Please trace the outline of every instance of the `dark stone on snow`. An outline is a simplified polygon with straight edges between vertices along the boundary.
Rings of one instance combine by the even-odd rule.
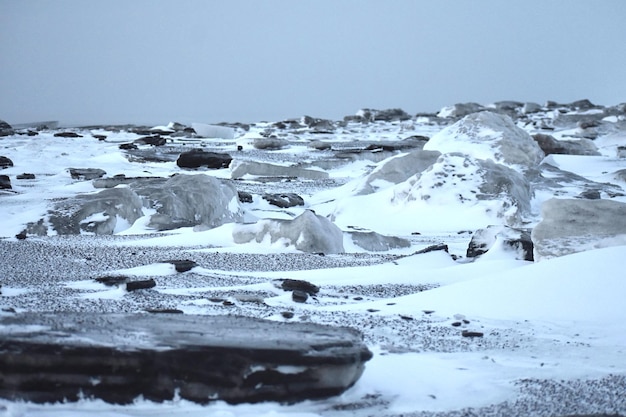
[[[0,169],[4,169],[15,166],[14,165],[13,162],[10,158],[4,156],[0,156]]]
[[[69,132],[58,132],[54,134],[54,137],[76,138],[82,138],[83,136],[75,132],[67,131]]]
[[[286,291],[301,291],[306,293],[310,295],[315,295],[319,292],[320,288],[317,286],[309,282],[304,280],[288,279],[281,280],[281,288]]]
[[[24,173],[16,176],[16,179],[21,180],[31,180],[36,178],[34,174],[30,173]]]
[[[96,139],[100,140],[98,141],[102,141],[106,140],[107,136],[105,135],[95,134],[91,135]]]
[[[162,146],[166,144],[167,143],[167,139],[157,134],[155,135],[147,136],[137,139],[132,142],[135,144],[139,144],[157,146]]]
[[[0,189],[10,190],[12,189],[11,182],[9,176],[5,175],[0,175]]]
[[[253,202],[253,198],[252,194],[244,191],[238,191],[238,198],[241,203],[251,203]]]
[[[425,248],[417,251],[412,254],[416,255],[428,253],[436,251],[444,251],[448,253],[449,251],[448,245],[444,244],[438,244],[436,245],[432,245]]]
[[[104,276],[102,277],[98,277],[94,279],[95,281],[105,285],[108,286],[115,286],[123,284],[127,282],[129,278],[125,276]]]
[[[142,289],[148,289],[152,288],[156,286],[156,282],[152,279],[147,279],[149,280],[128,281],[126,284],[126,290],[129,292]]]
[[[284,311],[280,313],[283,318],[290,319],[294,317],[294,313],[290,311]]]
[[[13,135],[15,132],[11,125],[6,122],[2,120],[0,120],[0,137]]]
[[[296,206],[303,206],[304,202],[303,198],[298,195],[294,193],[282,193],[278,194],[265,194],[261,197],[272,205],[282,208],[288,208]]]
[[[184,168],[195,168],[206,167],[212,169],[216,169],[227,168],[230,164],[233,158],[228,154],[222,153],[208,152],[201,149],[193,149],[193,150],[181,153],[176,162],[179,167]]]
[[[110,403],[129,404],[140,396],[149,401],[170,401],[177,395],[183,399],[201,403],[220,400],[232,403],[270,401],[289,402],[338,395],[354,384],[363,372],[365,362],[371,359],[372,354],[363,343],[361,334],[355,330],[309,323],[286,323],[234,316],[199,316],[179,314],[130,314],[44,313],[39,312],[0,316],[0,325],[21,328],[19,332],[5,333],[0,340],[0,398],[41,403],[48,402],[77,401],[81,398],[98,398]]]
[[[134,143],[123,143],[118,146],[119,149],[124,150],[134,150],[138,149],[138,146]]]
[[[292,300],[295,302],[301,303],[305,303],[308,299],[308,293],[298,290],[296,290],[292,292]]]
[[[473,338],[479,337],[483,337],[484,335],[484,333],[475,331],[470,331],[464,330],[461,335],[464,337]]]
[[[69,168],[70,175],[73,179],[82,180],[91,180],[102,177],[107,174],[104,170],[95,168]]]
[[[23,231],[15,235],[16,239],[21,240],[25,240],[27,237],[27,235],[25,231]]]
[[[168,261],[163,261],[163,263],[169,263],[174,265],[176,271],[179,272],[186,272],[199,265],[195,261],[189,260],[166,260]]]
[[[181,310],[177,309],[171,309],[167,308],[169,309],[147,309],[146,312],[154,314],[183,314],[185,313]]]
[[[411,116],[403,110],[399,108],[392,108],[394,109],[378,110],[372,111],[373,115],[373,121],[383,121],[387,122],[396,121],[403,121],[411,119]]]
[[[593,189],[589,189],[591,190],[585,190],[578,195],[578,198],[593,200],[601,199],[601,195],[599,190]]]

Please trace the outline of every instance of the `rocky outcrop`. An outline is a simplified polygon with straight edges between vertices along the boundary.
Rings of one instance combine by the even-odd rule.
[[[533,230],[531,235],[534,245],[535,259],[540,260],[593,249],[626,244],[626,203],[602,199],[551,199],[543,203],[541,210],[542,220]]]
[[[177,165],[182,168],[189,168],[193,169],[203,167],[211,169],[215,169],[228,168],[233,158],[228,154],[218,153],[205,151],[201,149],[194,149],[189,151],[181,153],[176,162]]]
[[[522,170],[534,167],[539,164],[544,157],[543,151],[526,131],[516,126],[509,116],[486,111],[468,115],[454,124],[445,128],[431,138],[428,143],[424,146],[424,150],[436,150],[443,154],[453,152],[462,152],[474,158],[486,160],[490,159],[496,162]]]
[[[19,332],[4,333],[0,341],[0,397],[34,403],[76,401],[82,398],[98,398],[110,403],[130,404],[138,397],[157,402],[173,400],[175,396],[196,402],[224,401],[230,403],[270,401],[292,402],[340,394],[358,380],[372,354],[363,343],[361,334],[355,330],[309,323],[285,323],[238,316],[196,316],[180,314],[164,314],[23,313],[0,316],[0,325],[4,328],[20,328]]]
[[[317,215],[310,210],[306,210],[299,216],[291,220],[262,220],[254,224],[238,225],[233,231],[233,240],[239,244],[254,241],[258,243],[265,242],[287,246],[292,246],[296,249],[305,252],[314,253],[335,254],[344,252],[343,239],[343,233],[337,226],[324,217]]]

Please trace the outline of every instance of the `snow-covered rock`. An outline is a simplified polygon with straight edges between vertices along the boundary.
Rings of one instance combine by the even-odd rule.
[[[196,133],[199,137],[212,138],[229,139],[233,139],[235,136],[235,129],[228,127],[224,126],[212,125],[201,123],[192,123],[192,127]]]
[[[532,136],[544,153],[545,155],[556,154],[585,155],[590,155],[595,156],[600,155],[596,146],[592,140],[583,138],[570,140],[558,140],[551,135],[541,134],[536,134]]]
[[[478,159],[491,159],[496,162],[518,168],[526,169],[537,165],[544,158],[544,153],[528,133],[514,124],[511,118],[505,115],[486,111],[470,114],[452,125],[445,128],[431,138],[424,146],[424,150],[436,150],[442,153],[461,152]]]
[[[363,179],[357,190],[357,194],[368,194],[376,191],[381,188],[391,185],[397,184],[407,180],[412,176],[420,173],[432,165],[442,153],[435,151],[430,151],[416,150],[416,151],[390,158],[383,162]]]
[[[626,203],[603,199],[598,200],[580,199],[557,199],[553,198],[542,204],[542,220],[533,230],[531,235],[534,245],[535,259],[540,260],[593,249],[613,246],[626,245]]]
[[[493,216],[508,225],[516,225],[530,208],[531,190],[529,184],[523,176],[513,169],[489,160],[476,159],[461,153],[448,153],[439,157],[435,164],[420,174],[415,175],[396,187],[392,203],[397,204],[409,204],[415,201],[421,201],[431,205],[456,206],[460,209],[462,214],[463,207],[482,207],[482,211]]]
[[[324,179],[328,178],[328,173],[320,170],[309,169],[295,165],[290,166],[273,164],[269,163],[252,161],[233,160],[230,165],[231,173],[231,178],[236,179],[242,178],[247,175],[270,177],[294,177],[306,179]]]
[[[469,244],[466,254],[467,258],[474,258],[486,253],[493,247],[497,240],[501,241],[505,248],[508,248],[516,253],[516,259],[522,260],[533,261],[533,244],[531,238],[531,229],[522,228],[513,228],[502,225],[492,225],[485,228],[475,231]]]
[[[342,231],[325,217],[317,215],[312,210],[306,210],[299,216],[291,220],[262,220],[254,224],[237,225],[233,232],[233,240],[239,244],[254,241],[258,243],[266,242],[272,244],[281,244],[285,246],[292,246],[296,249],[305,252],[314,253],[335,254],[344,252]]]
[[[226,223],[240,221],[244,215],[240,205],[237,191],[232,183],[223,181],[207,175],[182,175],[178,174],[166,180],[151,180],[135,183],[134,188],[139,195],[143,197],[148,207],[155,209],[156,213],[151,216],[148,226],[158,230],[168,230],[180,227],[201,226],[210,228],[219,226]]]
[[[458,103],[451,106],[447,106],[443,108],[437,113],[437,117],[444,118],[460,118],[476,112],[479,112],[485,110],[485,107],[477,103],[470,102],[468,103]]]

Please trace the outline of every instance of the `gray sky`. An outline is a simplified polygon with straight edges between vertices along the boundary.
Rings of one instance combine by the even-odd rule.
[[[363,108],[402,108],[410,113],[438,111],[443,106],[470,101],[486,104],[500,100],[571,102],[585,97],[599,104],[611,105],[626,101],[626,0],[429,0],[171,0],[0,0],[0,118],[12,123],[59,119],[64,124],[201,122],[278,120],[306,115],[337,119]]]

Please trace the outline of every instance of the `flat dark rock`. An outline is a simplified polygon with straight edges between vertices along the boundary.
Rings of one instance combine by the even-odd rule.
[[[177,314],[24,313],[0,315],[0,398],[41,402],[75,401],[81,398],[99,398],[112,403],[129,403],[139,396],[152,401],[172,400],[176,393],[182,398],[203,403],[221,399],[230,403],[269,401],[291,402],[340,394],[358,380],[372,354],[363,343],[361,334],[353,329],[306,323],[285,323],[238,316],[200,316]]]

